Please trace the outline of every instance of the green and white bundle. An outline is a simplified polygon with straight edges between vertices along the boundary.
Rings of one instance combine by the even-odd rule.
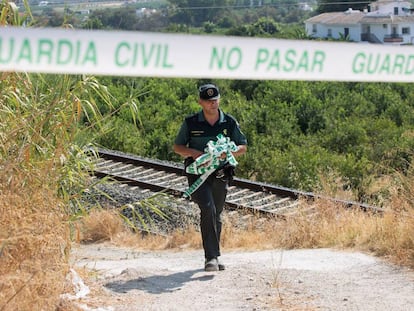
[[[232,153],[237,151],[238,149],[237,145],[231,141],[229,137],[226,137],[221,134],[219,134],[216,141],[210,140],[207,145],[204,151],[205,153],[200,156],[191,164],[186,168],[186,172],[190,174],[201,175],[184,193],[184,197],[188,197],[202,185],[202,184],[212,173],[226,162],[235,167],[238,163]],[[224,152],[227,156],[222,159],[221,156]]]

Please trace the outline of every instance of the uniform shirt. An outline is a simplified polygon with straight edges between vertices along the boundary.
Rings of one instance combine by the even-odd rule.
[[[178,145],[185,145],[191,148],[204,152],[204,150],[210,140],[217,141],[217,135],[221,134],[227,137],[237,145],[247,145],[247,139],[240,129],[238,122],[234,117],[219,110],[219,120],[212,126],[206,121],[202,110],[199,112],[187,117],[183,123],[175,139],[174,143]]]

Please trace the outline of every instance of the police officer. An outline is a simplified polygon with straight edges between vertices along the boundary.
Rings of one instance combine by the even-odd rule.
[[[208,141],[212,140],[216,141],[219,134],[226,136],[238,146],[238,150],[232,154],[236,157],[242,155],[247,151],[247,141],[245,136],[240,129],[238,123],[235,118],[219,109],[220,99],[220,93],[218,87],[213,84],[206,84],[199,87],[199,98],[198,102],[202,109],[198,112],[185,118],[175,139],[173,147],[174,152],[185,158],[185,166],[189,165],[198,157],[203,154]],[[220,255],[220,237],[222,225],[221,217],[227,193],[228,184],[232,174],[232,167],[226,166],[224,162],[215,173],[211,174],[205,182],[191,195],[191,199],[199,205],[201,218],[200,223],[202,240],[205,258],[205,271],[210,271],[225,270],[224,265],[217,260]],[[198,179],[198,175],[187,174],[188,182],[190,186]],[[223,153],[220,158],[225,159],[227,154]]]

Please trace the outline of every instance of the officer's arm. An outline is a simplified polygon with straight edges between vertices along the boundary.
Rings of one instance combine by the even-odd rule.
[[[238,150],[234,152],[232,152],[233,156],[237,157],[242,155],[246,153],[247,149],[247,145],[238,145]]]
[[[195,149],[190,148],[185,145],[174,144],[173,147],[173,151],[181,156],[185,158],[190,157],[191,157],[194,159],[195,159],[204,153],[200,151]]]

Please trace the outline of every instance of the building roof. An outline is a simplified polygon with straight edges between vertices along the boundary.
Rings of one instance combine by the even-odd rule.
[[[347,11],[345,12],[337,12],[323,13],[316,16],[310,18],[305,21],[307,23],[315,23],[331,25],[336,24],[358,24],[361,19],[365,14],[365,13],[358,11]]]
[[[345,12],[337,12],[323,13],[316,16],[310,18],[305,21],[306,23],[332,25],[346,25],[369,24],[383,24],[396,23],[394,24],[403,23],[414,23],[414,15],[405,16],[389,15],[384,15],[368,13],[357,11],[347,11]]]
[[[402,2],[408,2],[409,4],[409,1],[405,0],[378,0],[374,2],[373,3],[373,4],[378,3],[385,4],[383,3],[387,3]]]
[[[414,23],[414,16],[405,16],[387,15],[389,16],[380,15],[376,16],[372,15],[367,15],[363,17],[362,17],[360,21],[360,23],[369,24],[383,24],[396,23],[394,24],[403,23]]]

